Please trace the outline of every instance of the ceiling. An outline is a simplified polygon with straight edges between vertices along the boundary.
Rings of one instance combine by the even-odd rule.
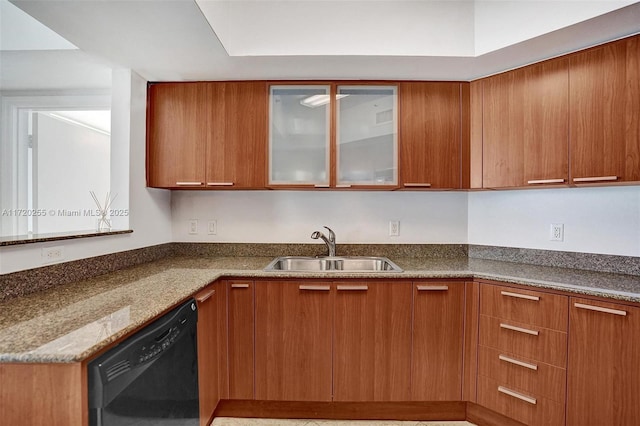
[[[554,0],[490,0],[486,1],[430,0],[411,1],[397,0],[251,0],[101,0],[10,0],[18,7],[57,33],[81,50],[66,50],[68,57],[71,52],[84,55],[90,63],[133,69],[148,81],[225,80],[236,79],[363,79],[470,80],[632,34],[640,32],[640,1]],[[2,72],[19,76],[28,72],[14,67],[8,55],[20,55],[18,51],[2,51]]]

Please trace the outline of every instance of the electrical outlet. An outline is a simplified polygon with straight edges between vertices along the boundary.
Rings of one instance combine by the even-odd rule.
[[[399,232],[400,222],[398,221],[390,221],[389,224],[389,236],[399,236]]]
[[[216,235],[217,233],[217,221],[215,220],[213,220],[208,222],[208,234],[211,235]]]
[[[42,263],[47,264],[45,263],[49,263],[58,262],[64,260],[64,246],[54,246],[56,247],[42,248],[41,251]]]
[[[198,233],[198,220],[194,219],[188,221],[188,233],[193,235]]]
[[[563,241],[564,239],[564,225],[562,224],[551,224],[550,229],[550,240],[553,241]]]

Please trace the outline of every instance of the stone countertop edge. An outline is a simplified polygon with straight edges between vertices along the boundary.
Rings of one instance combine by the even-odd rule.
[[[116,341],[132,333],[183,301],[188,299],[217,279],[225,277],[232,278],[371,279],[472,279],[489,280],[573,293],[577,295],[603,297],[626,302],[640,302],[640,277],[488,260],[466,259],[445,259],[431,260],[402,258],[391,259],[405,270],[401,273],[285,272],[268,272],[263,270],[272,258],[216,258],[178,257],[148,263],[75,283],[58,287],[0,303],[0,363],[68,363],[85,361]],[[41,349],[74,333],[78,327],[99,323],[105,313],[110,316],[114,309],[121,309],[126,305],[129,323],[105,338],[95,340],[95,329],[90,337],[94,340],[77,352],[61,353]],[[33,312],[25,312],[26,308],[34,306]]]

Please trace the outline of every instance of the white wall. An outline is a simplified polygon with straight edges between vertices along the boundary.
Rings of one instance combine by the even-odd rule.
[[[173,241],[187,241],[281,243],[312,243],[310,236],[313,231],[321,229],[325,225],[330,227],[337,233],[337,243],[465,243],[467,238],[467,194],[463,192],[377,192],[259,191],[214,191],[174,191],[172,199],[173,229]],[[392,237],[388,235],[389,220],[400,220],[400,237]],[[188,234],[188,222],[197,218],[199,234],[195,235]],[[217,235],[207,235],[207,222],[217,220]]]
[[[547,189],[533,190],[479,192],[469,193],[468,242],[472,244],[568,251],[635,256],[640,256],[640,186],[623,187]],[[564,223],[564,242],[549,241],[551,223]]]
[[[4,247],[0,248],[0,273],[7,273],[42,266],[41,249],[53,246],[64,246],[65,261],[90,257],[164,243],[171,241],[171,214],[170,203],[171,195],[169,191],[145,188],[145,128],[146,106],[146,81],[130,70],[114,70],[112,92],[112,146],[124,146],[130,157],[130,162],[121,163],[110,171],[122,177],[129,175],[129,198],[128,202],[131,213],[128,226],[135,231],[131,234],[121,235]],[[112,158],[126,156],[126,153],[112,151]],[[126,194],[119,193],[118,197],[126,198]]]

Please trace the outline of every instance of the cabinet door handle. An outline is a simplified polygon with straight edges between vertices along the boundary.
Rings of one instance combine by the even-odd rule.
[[[215,293],[215,289],[213,289],[208,292],[196,298],[197,302],[199,303],[203,303],[213,296]]]
[[[560,178],[556,179],[540,179],[528,180],[527,183],[531,185],[540,184],[547,184],[560,183],[564,183],[566,179]]]
[[[176,186],[201,186],[202,184],[202,182],[198,182],[178,181],[180,182],[176,182]]]
[[[330,290],[330,286],[328,285],[299,285],[299,290],[314,291],[328,291]]]
[[[337,290],[340,291],[366,291],[368,290],[368,286],[366,285],[337,285]]]
[[[537,371],[538,367],[537,365],[525,362],[500,354],[499,359],[506,362],[520,366],[533,370]]]
[[[416,188],[423,187],[427,188],[431,187],[431,183],[404,183],[403,186],[406,187],[418,187]]]
[[[514,391],[502,386],[498,386],[498,391],[502,393],[513,397],[534,405],[537,403],[536,399],[522,394],[518,392]]]
[[[249,284],[243,283],[233,283],[235,284],[231,284],[231,288],[249,288]]]
[[[331,186],[328,184],[315,184],[314,187],[317,188],[328,188]]]
[[[518,332],[537,336],[539,335],[539,331],[533,330],[528,329],[510,325],[502,323],[500,323],[500,327],[504,329],[505,329]]]
[[[417,285],[417,290],[420,291],[448,291],[449,288],[448,285],[433,286],[423,285]]]
[[[232,182],[207,182],[206,185],[209,186],[232,186],[235,184]]]
[[[575,182],[589,182],[608,181],[616,181],[618,178],[618,176],[601,176],[599,177],[591,177],[573,178],[574,183]]]
[[[584,309],[600,312],[618,315],[621,316],[626,316],[627,312],[623,310],[612,309],[608,308],[591,305],[584,304],[580,303],[574,303],[574,307]]]
[[[350,188],[353,186],[350,184],[340,184],[336,185],[336,188]]]
[[[529,300],[535,301],[539,301],[540,297],[536,296],[532,296],[523,294],[510,292],[506,291],[501,291],[501,295],[511,297]]]

